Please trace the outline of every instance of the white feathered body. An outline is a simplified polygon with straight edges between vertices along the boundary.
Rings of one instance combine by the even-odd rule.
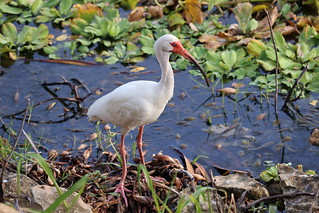
[[[127,83],[117,88],[110,93],[100,98],[92,104],[88,111],[88,115],[91,121],[95,121],[100,120],[104,122],[113,124],[121,127],[121,132],[125,133],[136,128],[137,127],[149,124],[157,120],[160,115],[163,111],[167,103],[173,95],[173,86],[168,92],[166,88],[161,88],[160,82],[148,81],[140,81],[135,81]]]
[[[174,78],[173,71],[169,63],[169,57],[173,48],[171,44],[173,42],[177,42],[178,40],[175,36],[167,35],[158,39],[154,45],[155,53],[162,71],[160,82],[148,81],[142,81],[144,80],[129,82],[119,87],[110,93],[100,98],[92,104],[87,113],[91,122],[100,120],[106,123],[110,123],[121,127],[121,134],[124,135],[137,127],[143,126],[156,121],[173,95],[174,85]]]

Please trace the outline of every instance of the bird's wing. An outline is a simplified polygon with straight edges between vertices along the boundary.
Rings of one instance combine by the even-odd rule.
[[[102,97],[92,104],[93,105],[89,108],[88,115],[91,120],[101,120],[108,123],[112,123],[118,126],[133,129],[138,126],[145,125],[154,121],[157,119],[160,113],[154,113],[154,110],[158,112],[157,107],[154,102],[154,89],[157,83],[150,81],[135,81],[123,85],[119,87],[110,93]]]

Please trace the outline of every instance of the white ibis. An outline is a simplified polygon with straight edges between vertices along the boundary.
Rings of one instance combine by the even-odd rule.
[[[184,48],[179,40],[173,35],[168,34],[159,38],[155,43],[154,47],[156,56],[162,70],[161,79],[159,82],[141,80],[130,82],[120,86],[110,93],[96,100],[90,107],[88,111],[89,121],[102,121],[106,123],[111,123],[117,126],[121,127],[121,142],[119,151],[122,159],[122,176],[120,181],[116,188],[115,192],[120,193],[124,200],[126,206],[128,206],[127,199],[125,195],[125,191],[129,191],[124,186],[125,179],[127,174],[126,157],[126,152],[124,143],[125,137],[129,131],[139,127],[137,142],[137,145],[140,156],[141,163],[145,164],[142,148],[142,138],[144,126],[157,120],[160,115],[163,111],[166,105],[173,95],[174,85],[174,77],[172,68],[169,62],[169,59],[171,52],[179,54],[197,66],[205,78],[207,84],[209,87],[209,82],[205,73],[193,56]]]

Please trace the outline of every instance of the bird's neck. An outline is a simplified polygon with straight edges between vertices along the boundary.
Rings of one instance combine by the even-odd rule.
[[[155,53],[161,68],[162,73],[161,74],[161,79],[159,82],[160,87],[163,89],[170,91],[170,93],[171,97],[168,98],[171,98],[172,97],[174,88],[174,77],[172,68],[169,62],[170,52],[159,51],[155,52]]]

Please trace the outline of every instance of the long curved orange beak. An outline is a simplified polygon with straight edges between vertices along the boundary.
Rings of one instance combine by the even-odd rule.
[[[205,80],[208,87],[210,86],[208,77],[203,69],[199,64],[195,58],[184,48],[180,42],[174,42],[170,45],[172,45],[173,49],[174,50],[170,51],[178,54],[182,56],[186,59],[190,61],[192,63],[199,69],[203,76]]]

